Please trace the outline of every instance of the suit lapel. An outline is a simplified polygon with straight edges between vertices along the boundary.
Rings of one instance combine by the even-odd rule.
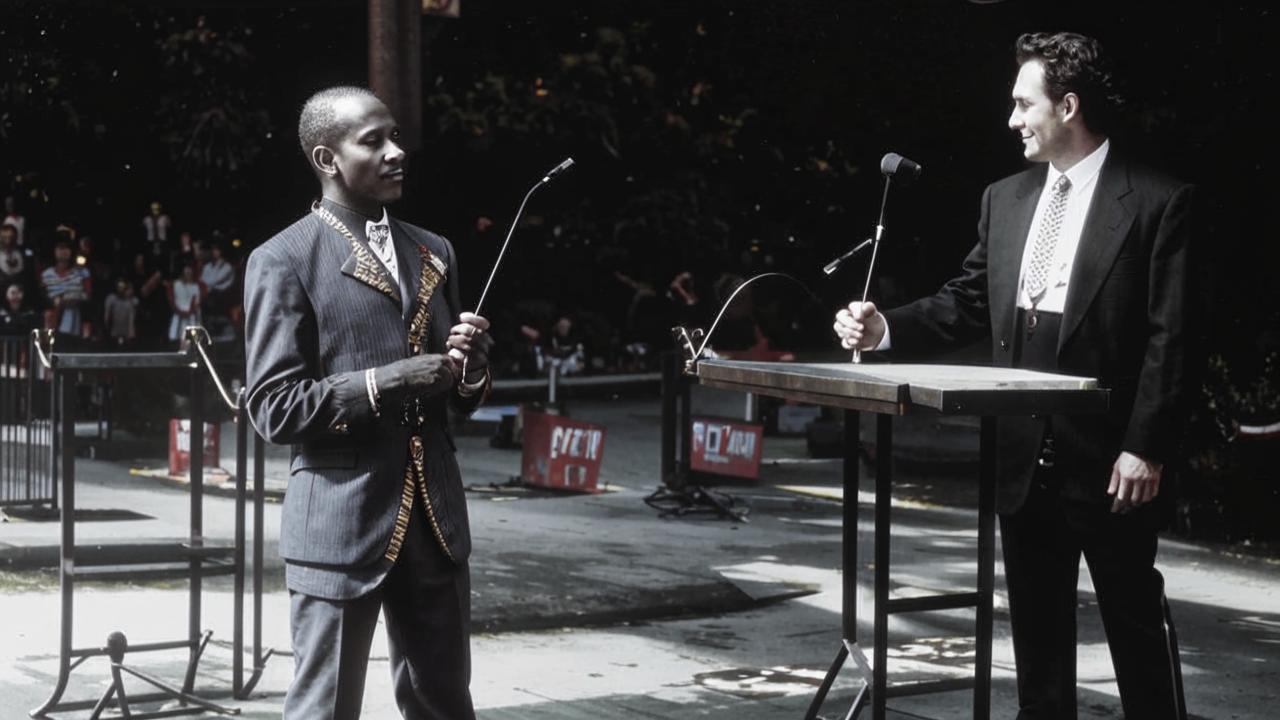
[[[1007,213],[996,212],[996,216],[1004,220],[998,228],[993,228],[989,242],[989,274],[991,279],[990,300],[993,313],[993,333],[1003,330],[1009,332],[1011,337],[1016,334],[1016,308],[1019,278],[1026,241],[1047,173],[1047,166],[1042,166],[1035,171],[1026,173],[1022,181],[1015,190],[1013,203]]]
[[[349,254],[340,267],[341,273],[382,294],[399,306],[403,303],[396,283],[382,263],[377,258],[364,239],[364,225],[355,228],[347,227],[347,222],[357,222],[353,212],[345,209],[333,209],[324,207],[322,202],[319,207],[313,207],[313,211],[319,213],[321,220],[349,244]],[[341,223],[348,233],[343,233],[333,222]]]
[[[430,306],[437,289],[444,285],[447,268],[444,262],[433,254],[425,243],[411,240],[407,229],[392,219],[396,232],[392,236],[403,239],[397,241],[397,252],[403,253],[399,258],[403,275],[408,272],[413,279],[407,281],[404,288],[413,290],[411,297],[405,304],[408,335],[411,353],[418,354],[427,350],[431,317]]]
[[[1131,189],[1126,164],[1112,156],[1104,164],[1087,214],[1074,260],[1066,298],[1058,345],[1059,352],[1077,328],[1107,277],[1108,272],[1121,248],[1134,217],[1123,201]]]

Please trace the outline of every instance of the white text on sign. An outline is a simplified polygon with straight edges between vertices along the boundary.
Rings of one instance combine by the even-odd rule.
[[[564,427],[554,427],[551,438],[550,457],[554,459],[564,456],[572,458],[582,458],[593,461],[598,460],[604,434],[599,430]]]
[[[698,422],[694,425],[695,443],[702,444],[705,452],[705,459],[709,462],[729,462],[732,457],[749,461],[754,458],[756,447],[756,433],[737,429],[732,426]]]

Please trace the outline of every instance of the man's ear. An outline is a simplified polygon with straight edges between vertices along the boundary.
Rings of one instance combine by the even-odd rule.
[[[311,159],[314,167],[321,173],[329,177],[335,177],[338,173],[335,154],[328,146],[319,145],[314,147],[311,153]]]
[[[1065,124],[1080,116],[1080,99],[1075,93],[1067,92],[1058,104],[1058,109],[1061,115],[1061,120]]]

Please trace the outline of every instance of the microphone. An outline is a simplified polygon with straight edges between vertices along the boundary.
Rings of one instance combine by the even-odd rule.
[[[547,183],[552,179],[574,165],[574,160],[570,157],[564,160],[548,172],[528,190],[522,201],[512,222],[494,265],[483,289],[479,300],[473,312],[477,315],[481,315],[481,310],[497,271],[504,257],[516,227],[527,203],[537,189]]]
[[[841,255],[822,268],[824,275],[831,275],[846,261],[865,248],[873,243],[874,239],[868,238],[842,255]]]
[[[550,171],[542,178],[541,183],[546,183],[574,165],[574,160],[570,157],[568,157]]]
[[[868,241],[872,246],[872,253],[868,268],[862,296],[862,304],[867,302],[880,242],[883,237],[885,214],[890,185],[895,178],[902,186],[919,177],[922,168],[919,164],[896,153],[889,152],[883,156],[880,165],[881,173],[885,176],[879,215],[875,228],[875,233],[872,239]],[[854,348],[852,361],[856,364],[861,362],[861,350]],[[832,268],[843,260],[843,257],[827,266]],[[867,243],[863,243],[848,254],[854,253]],[[831,273],[825,267],[823,272]]]
[[[881,173],[887,177],[893,177],[902,185],[919,178],[922,169],[919,164],[896,153],[891,152],[883,156],[880,165]]]

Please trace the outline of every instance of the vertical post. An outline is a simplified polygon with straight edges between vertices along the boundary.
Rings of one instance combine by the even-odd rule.
[[[51,367],[49,374],[50,396],[48,433],[50,442],[49,461],[49,472],[52,507],[57,510],[59,501],[56,480],[59,476],[59,464],[61,441],[61,434],[54,420],[58,412],[54,409],[60,409],[61,395],[58,383],[61,379],[54,377],[61,374]],[[51,363],[55,361],[51,357]],[[75,437],[73,432],[71,437]]]
[[[190,546],[193,551],[203,546],[203,518],[202,514],[204,449],[203,365],[197,360],[192,363],[190,374],[190,447],[189,460],[190,520]],[[184,693],[192,693],[201,649],[202,558],[193,554],[189,564],[189,629],[190,657],[183,688]],[[188,337],[193,346],[200,339],[193,337]]]
[[[680,401],[679,425],[680,431],[680,449],[678,475],[682,486],[687,484],[692,473],[691,465],[693,448],[693,424],[692,417],[691,382],[681,374],[677,378],[677,385]]]
[[[61,457],[62,501],[60,511],[61,530],[60,547],[61,632],[60,645],[60,661],[65,670],[60,673],[60,678],[65,678],[70,672],[69,664],[72,647],[75,556],[75,464],[74,460],[75,444],[74,384],[71,392],[67,391],[68,373],[58,372],[55,366],[51,374],[51,392],[55,404],[51,404],[50,425],[53,429],[54,407],[60,411],[61,419],[60,444]]]
[[[421,88],[422,44],[421,40],[422,8],[421,0],[369,0],[369,83],[372,90],[387,106],[399,123],[403,147],[408,151],[421,148],[422,105]]]
[[[558,389],[558,383],[560,372],[561,358],[552,358],[550,362],[549,374],[548,397],[548,403],[550,407],[555,407],[557,401]]]
[[[253,553],[253,626],[254,668],[256,674],[263,667],[264,661],[262,650],[262,614],[264,539],[265,465],[265,451],[263,438],[254,430],[254,491],[253,506],[254,510],[253,525],[254,544]]]
[[[974,714],[975,720],[986,720],[990,714],[992,651],[995,527],[996,445],[996,418],[982,417],[980,423],[980,451],[978,555],[977,581],[978,601],[976,612]]]
[[[858,493],[859,479],[860,413],[855,410],[844,410],[843,442],[844,454],[842,469],[843,500],[842,517],[842,610],[843,640],[853,643],[857,642],[858,554]]]
[[[680,354],[674,351],[667,351],[661,355],[661,400],[662,404],[661,453],[660,473],[662,482],[669,487],[676,488],[676,435],[678,423],[677,412],[677,384],[679,380]]]
[[[892,488],[892,442],[893,416],[880,413],[877,417],[877,453],[875,531],[874,645],[872,702],[873,720],[885,720],[887,709],[887,664],[890,574],[891,502]]]
[[[247,476],[247,432],[248,418],[245,406],[245,393],[242,389],[237,396],[236,429],[236,471],[234,541],[233,646],[232,670],[233,678],[233,697],[240,698],[243,687],[244,613],[245,561],[245,515]]]

